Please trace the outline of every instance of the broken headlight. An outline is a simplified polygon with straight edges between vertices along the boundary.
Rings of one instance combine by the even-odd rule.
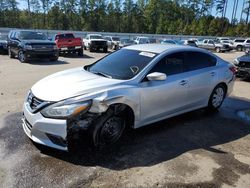
[[[41,111],[41,113],[44,117],[49,118],[62,119],[66,119],[73,116],[80,114],[82,114],[88,111],[91,105],[91,100],[87,101],[73,103],[69,103],[65,102],[66,101],[56,103],[47,107]]]

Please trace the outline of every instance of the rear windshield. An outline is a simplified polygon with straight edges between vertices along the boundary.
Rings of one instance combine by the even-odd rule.
[[[61,35],[56,35],[56,39],[65,39],[74,38],[74,35],[72,34],[59,34]]]
[[[138,50],[121,49],[105,57],[89,67],[86,69],[89,71],[96,74],[101,74],[116,79],[120,79],[124,80],[133,78],[136,75],[146,66],[157,56],[157,54],[149,52],[137,51]]]
[[[19,33],[18,31],[17,37],[18,39],[25,40],[46,40],[47,38],[47,36],[43,33],[39,32],[27,31],[20,31]]]

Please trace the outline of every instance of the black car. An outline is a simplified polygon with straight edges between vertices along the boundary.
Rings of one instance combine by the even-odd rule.
[[[235,58],[234,64],[237,68],[237,74],[235,74],[239,77],[246,78],[250,78],[250,54],[249,50],[247,50],[245,55],[242,56],[236,59]]]
[[[27,62],[33,59],[40,58],[47,58],[51,61],[57,61],[59,56],[58,49],[55,43],[49,40],[48,39],[46,35],[40,32],[35,31],[19,30],[13,30],[9,32],[7,39],[8,53],[10,58],[15,58],[16,54],[21,63],[22,62]]]
[[[0,33],[0,53],[7,53],[7,34],[4,34]]]

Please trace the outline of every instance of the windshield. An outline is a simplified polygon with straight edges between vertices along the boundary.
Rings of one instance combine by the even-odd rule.
[[[0,40],[7,40],[7,35],[0,35]]]
[[[134,43],[132,40],[128,39],[121,39],[121,43]]]
[[[103,39],[103,37],[99,35],[92,35],[91,34],[90,39]]]
[[[120,38],[118,37],[112,37],[113,41],[120,41]]]
[[[133,50],[125,49],[121,49],[105,57],[89,67],[87,67],[87,70],[93,73],[116,79],[120,79],[125,80],[133,78],[136,75],[147,65],[151,62],[152,59],[156,57],[157,54],[149,52],[145,52]]]
[[[26,31],[20,31],[18,35],[18,39],[27,40],[45,40],[47,39],[46,35],[40,32]]]

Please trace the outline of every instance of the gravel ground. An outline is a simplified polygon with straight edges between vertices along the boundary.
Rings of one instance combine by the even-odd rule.
[[[239,110],[250,109],[250,82],[242,80],[236,81],[233,93],[224,103],[219,112],[214,114],[209,114],[202,110],[198,110],[145,127],[127,132],[116,146],[106,152],[94,152],[87,148],[81,147],[74,153],[67,153],[46,148],[33,144],[26,136],[21,127],[22,104],[27,92],[34,83],[45,76],[55,72],[92,63],[106,54],[100,53],[91,53],[85,52],[85,56],[81,58],[75,57],[60,57],[59,61],[55,63],[40,61],[29,64],[21,64],[18,60],[10,59],[6,56],[0,55],[0,176],[0,187],[108,187],[189,187],[250,187],[250,124],[245,122],[236,115]],[[221,53],[221,57],[231,62],[243,53]]]

